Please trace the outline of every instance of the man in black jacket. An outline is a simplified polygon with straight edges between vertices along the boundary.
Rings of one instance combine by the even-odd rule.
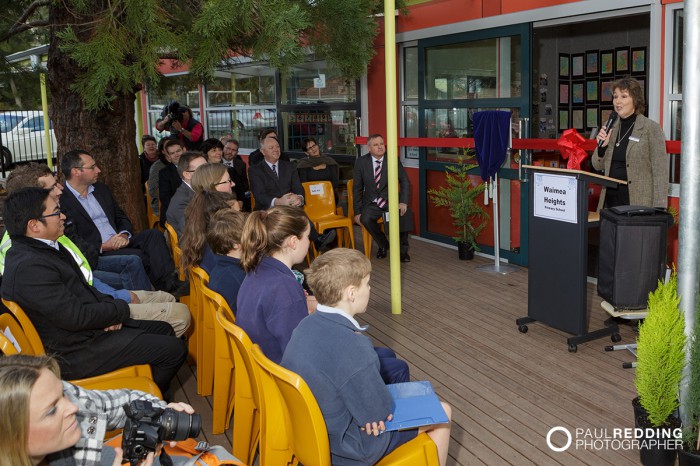
[[[389,247],[389,241],[376,221],[388,210],[388,180],[387,176],[386,151],[383,137],[378,134],[372,134],[368,139],[369,153],[362,156],[355,162],[353,193],[354,199],[355,223],[361,224],[367,229],[378,246],[377,259],[386,257]],[[398,161],[399,201],[399,215],[403,216],[407,213],[410,190],[410,181],[400,161]],[[408,238],[408,229],[401,228],[400,237],[400,257],[402,262],[410,262]]]
[[[56,354],[64,376],[68,379],[96,376],[125,366],[150,363],[155,381],[163,392],[167,391],[172,378],[186,358],[187,350],[185,343],[174,336],[172,328],[165,322],[131,320],[127,303],[101,293],[87,283],[70,251],[56,241],[64,232],[65,217],[56,201],[47,190],[32,187],[22,189],[11,194],[5,202],[4,219],[13,244],[6,257],[6,266],[1,289],[2,297],[15,302],[23,308],[35,327],[48,353]]]
[[[182,179],[177,169],[177,166],[181,157],[184,152],[184,148],[179,140],[169,140],[164,145],[164,150],[168,163],[160,170],[158,182],[158,195],[160,202],[160,223],[163,227],[167,219],[167,211],[172,198],[179,187],[182,183]]]
[[[275,206],[282,205],[303,208],[304,202],[304,190],[294,163],[280,159],[280,146],[276,138],[268,137],[261,146],[263,161],[250,167],[249,171],[250,187],[255,200],[255,210],[265,210]],[[331,230],[327,233],[319,234],[311,221],[310,224],[311,231],[309,235],[310,240],[314,242],[317,249],[323,248],[336,238],[335,230]]]
[[[174,264],[162,233],[151,229],[132,235],[133,226],[129,219],[116,202],[107,186],[97,181],[100,170],[92,157],[85,150],[75,149],[62,156],[61,167],[66,179],[66,189],[61,199],[61,207],[64,213],[75,226],[76,233],[85,241],[93,245],[103,255],[135,255],[139,256],[152,283],[158,289],[180,295],[178,289],[183,284],[176,278]]]

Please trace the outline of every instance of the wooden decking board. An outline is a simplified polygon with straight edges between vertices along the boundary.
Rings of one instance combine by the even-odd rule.
[[[523,388],[519,385],[509,390],[497,380],[484,376],[488,371],[488,367],[484,366],[479,369],[468,370],[460,369],[458,360],[447,361],[433,360],[428,355],[426,362],[430,367],[437,368],[450,363],[452,371],[444,370],[441,374],[431,370],[427,379],[436,380],[442,375],[449,375],[452,387],[456,383],[461,390],[452,393],[457,401],[451,399],[440,386],[436,385],[436,390],[452,404],[460,406],[472,406],[470,411],[474,419],[495,418],[499,424],[505,425],[510,431],[508,436],[503,431],[493,432],[499,438],[510,438],[512,442],[525,431],[526,435],[516,444],[523,454],[527,454],[531,444],[544,443],[541,435],[535,434],[534,429],[539,426],[541,431],[545,432],[552,426],[557,424],[546,424],[534,417],[532,411],[539,412],[534,408],[527,409],[528,400],[517,393]],[[470,400],[469,393],[485,393],[483,398],[476,400]],[[520,419],[537,420],[529,425],[521,423]],[[554,416],[548,416],[552,423],[558,419]],[[548,455],[554,452],[540,451],[541,454]],[[491,386],[493,391],[489,390]],[[505,392],[500,394],[496,392]]]
[[[546,445],[545,434],[554,426],[608,429],[633,426],[631,400],[635,395],[633,383],[634,371],[621,369],[622,362],[634,360],[629,352],[604,353],[603,346],[611,344],[609,338],[581,344],[577,354],[567,353],[567,334],[538,323],[531,324],[527,335],[518,332],[514,319],[527,315],[527,269],[503,276],[479,272],[476,266],[493,262],[480,257],[471,262],[458,261],[456,251],[411,239],[411,263],[402,265],[403,315],[391,315],[389,260],[373,260],[372,296],[368,312],[359,318],[370,325],[369,334],[378,345],[391,347],[410,365],[412,378],[431,380],[439,396],[453,406],[453,424],[448,465],[618,465],[638,464],[638,451],[591,451],[571,449],[561,453],[551,451]],[[203,417],[203,438],[230,449],[232,431],[216,436],[211,435],[211,399],[197,396],[194,367],[186,366],[179,370],[174,399],[189,401]],[[588,302],[591,329],[599,328],[607,316],[601,308],[594,286],[588,285]],[[631,326],[621,326],[622,342],[633,342],[635,336]]]
[[[580,345],[578,354],[567,354],[564,333],[533,323],[530,333],[523,335],[517,331],[514,319],[526,314],[526,296],[514,298],[512,294],[527,288],[526,270],[503,277],[472,271],[470,283],[491,297],[496,294],[510,291],[510,295],[485,301],[462,291],[455,293],[451,267],[444,267],[440,257],[431,257],[432,264],[439,264],[443,271],[440,275],[421,264],[421,282],[425,282],[427,277],[438,284],[427,292],[411,282],[413,276],[408,271],[420,256],[413,253],[414,261],[403,267],[404,314],[398,318],[390,315],[388,279],[381,263],[375,266],[375,277],[372,282],[373,296],[369,313],[362,317],[371,325],[370,333],[379,341],[392,347],[409,360],[422,356],[418,361],[435,366],[442,363],[406,349],[425,346],[429,350],[435,343],[440,346],[442,357],[460,353],[463,358],[480,356],[476,363],[465,363],[467,372],[476,370],[487,374],[482,386],[502,387],[504,381],[512,383],[511,390],[526,388],[533,413],[520,412],[529,415],[540,413],[545,421],[567,419],[599,427],[600,416],[612,417],[614,422],[607,427],[630,426],[632,421],[627,404],[634,394],[631,381],[634,372],[621,370],[621,361],[629,360],[629,353],[604,353],[601,348],[610,342],[603,339]],[[613,464],[623,464],[636,461],[636,452],[599,452],[583,452],[590,457],[583,463],[598,464],[604,461]],[[595,300],[595,291],[589,286],[589,307],[592,313],[591,328],[602,325],[605,315],[598,307],[600,300]],[[453,300],[468,309],[456,315],[446,315],[443,309]],[[485,302],[490,302],[494,310],[486,319],[477,309]],[[591,374],[584,383],[577,381],[584,365]],[[431,370],[419,372],[439,379],[445,374],[444,370],[437,372]],[[623,342],[633,338],[632,330],[622,327]],[[501,394],[501,405],[507,407],[510,402],[507,394]],[[483,288],[480,282],[490,276],[491,286]],[[552,365],[559,366],[556,378],[550,375]],[[502,278],[508,278],[499,286],[492,283]],[[575,396],[561,394],[573,391],[581,392]],[[440,380],[438,387],[443,387],[451,383]],[[609,393],[608,397],[594,396],[599,392]],[[620,391],[621,379],[629,384]],[[620,410],[618,395],[623,401],[624,409]],[[537,433],[544,449],[543,434]],[[510,379],[499,380],[509,373]],[[433,307],[440,303],[440,312]],[[453,364],[448,370],[457,371]],[[537,352],[535,359],[528,355]],[[590,399],[585,396],[589,393],[594,393]],[[531,341],[537,331],[536,342]],[[504,344],[504,335],[510,339]],[[445,293],[453,289],[452,296]],[[396,338],[397,333],[405,338]]]

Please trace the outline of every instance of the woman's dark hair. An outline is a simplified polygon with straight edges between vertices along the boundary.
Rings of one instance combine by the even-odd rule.
[[[628,92],[633,101],[634,109],[635,114],[643,114],[646,108],[645,104],[644,91],[639,83],[636,79],[629,77],[625,77],[614,82],[612,88],[614,93],[615,89]]]
[[[285,239],[291,236],[301,238],[304,232],[309,226],[309,221],[303,209],[289,206],[276,206],[267,210],[255,211],[249,215],[244,227],[241,240],[242,248],[241,265],[247,273],[254,270],[259,264],[264,256],[269,255],[282,249]]]
[[[157,142],[154,136],[150,135],[143,135],[141,139],[141,142],[142,146],[148,141],[153,141],[154,143]]]
[[[196,194],[190,202],[185,210],[185,224],[180,242],[182,253],[182,261],[185,268],[199,265],[203,257],[206,243],[206,234],[211,217],[219,210],[231,208],[229,202],[234,199],[234,194],[214,191],[203,191]]]
[[[219,148],[223,151],[224,147],[223,143],[219,139],[215,138],[209,138],[204,141],[201,145],[199,150],[203,153],[208,161],[208,153],[211,149],[215,148]]]
[[[308,138],[305,138],[302,143],[302,149],[305,153],[307,150],[307,146],[311,143],[318,145],[317,141],[312,137]]]

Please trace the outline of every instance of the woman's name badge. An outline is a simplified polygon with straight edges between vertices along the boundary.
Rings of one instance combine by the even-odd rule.
[[[640,140],[639,138],[630,136],[629,139],[631,141],[635,142],[639,142]]]

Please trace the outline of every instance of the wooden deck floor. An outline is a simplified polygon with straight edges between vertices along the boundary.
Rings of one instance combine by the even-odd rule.
[[[631,402],[636,393],[633,384],[634,370],[622,369],[622,362],[634,359],[628,351],[604,352],[604,346],[611,344],[608,338],[579,345],[577,354],[567,352],[566,334],[537,323],[530,325],[526,335],[518,332],[514,319],[527,315],[527,269],[503,276],[476,271],[476,266],[492,262],[479,256],[472,262],[459,261],[455,250],[411,239],[411,264],[402,264],[403,312],[397,316],[391,314],[389,282],[389,261],[373,259],[372,294],[369,310],[359,319],[370,325],[369,333],[378,345],[391,347],[410,365],[412,378],[431,380],[439,396],[453,406],[453,424],[448,465],[548,465],[552,464],[625,465],[639,463],[637,450],[576,448],[576,441],[585,439],[576,429],[587,430],[597,436],[611,436],[614,428],[634,427]],[[210,434],[211,400],[197,396],[193,368],[186,366],[179,373],[180,386],[175,395],[177,400],[189,400],[204,417],[205,435],[210,442],[230,447],[231,432],[216,437]],[[571,430],[574,442],[565,452],[554,452],[546,444],[547,433],[557,425]],[[594,285],[589,284],[590,330],[602,327],[606,315],[602,310]],[[622,342],[634,342],[634,332],[629,325],[621,326]],[[564,434],[558,433],[551,437],[556,446],[565,444]]]

